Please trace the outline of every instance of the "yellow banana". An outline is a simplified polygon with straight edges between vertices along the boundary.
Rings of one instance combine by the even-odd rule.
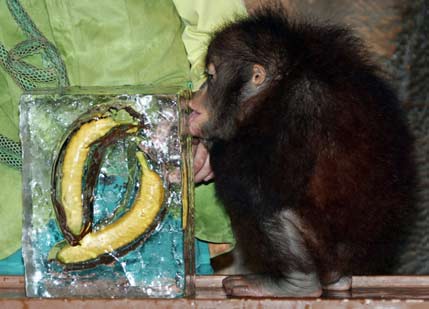
[[[140,187],[134,202],[129,211],[117,220],[109,225],[101,227],[99,230],[88,233],[80,240],[78,245],[74,246],[64,243],[58,248],[54,248],[54,252],[58,261],[64,264],[78,265],[98,260],[114,251],[120,255],[124,253],[128,247],[136,241],[148,231],[153,225],[155,219],[160,212],[164,197],[164,190],[162,181],[159,175],[150,169],[142,152],[138,152],[136,155],[141,166]]]
[[[74,245],[86,234],[91,231],[93,199],[93,191],[100,169],[104,152],[109,145],[116,140],[138,131],[144,124],[138,113],[130,107],[117,105],[107,106],[98,106],[79,118],[72,126],[72,131],[64,140],[57,156],[54,161],[52,175],[52,190],[51,197],[61,231],[68,242]],[[87,158],[92,150],[93,159],[87,165]],[[81,186],[85,175],[85,189]]]
[[[97,118],[87,123],[83,124],[75,134],[71,138],[66,148],[62,168],[61,191],[61,202],[65,217],[65,224],[73,236],[80,236],[86,228],[84,218],[84,207],[82,197],[82,181],[84,170],[85,161],[87,158],[92,144],[106,134],[113,128],[121,124],[108,117],[106,118]]]

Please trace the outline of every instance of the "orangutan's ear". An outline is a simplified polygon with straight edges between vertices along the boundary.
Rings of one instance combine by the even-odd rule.
[[[266,78],[266,72],[265,68],[261,65],[258,64],[254,64],[253,67],[252,83],[256,86],[259,86],[263,84]]]

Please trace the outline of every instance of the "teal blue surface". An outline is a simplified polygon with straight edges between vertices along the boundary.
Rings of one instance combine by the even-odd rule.
[[[208,243],[200,240],[196,239],[195,245],[196,265],[196,271],[197,275],[209,275],[214,273],[212,266],[211,267],[209,248]]]
[[[207,243],[196,239],[196,271],[198,275],[206,275],[213,274],[213,269],[211,265],[210,260],[209,248]],[[7,258],[0,261],[0,275],[24,275],[24,269],[22,257],[22,252],[20,248],[19,250],[12,255]]]
[[[7,258],[2,260],[0,260],[0,275],[23,275],[24,273],[24,269],[22,257],[22,253],[21,249],[20,249]]]

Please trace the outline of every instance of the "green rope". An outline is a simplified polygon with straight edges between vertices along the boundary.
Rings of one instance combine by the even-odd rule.
[[[59,87],[65,87],[69,86],[66,68],[56,47],[51,43],[47,39],[38,29],[21,5],[18,0],[7,0],[7,6],[13,17],[28,39],[16,45],[13,49],[8,52],[2,43],[0,43],[0,62],[5,69],[14,79],[20,88],[27,91],[36,88],[38,84],[52,82],[56,80]],[[35,54],[40,54],[43,60],[44,68],[38,68],[24,61],[23,58],[27,57]]]
[[[7,0],[7,5],[11,14],[21,29],[27,37],[27,40],[19,43],[9,51],[0,41],[0,64],[22,90],[28,91],[47,83],[57,82],[57,86],[62,88],[69,86],[69,82],[65,65],[61,58],[60,54],[56,48],[38,29],[21,5],[18,0]],[[21,151],[17,152],[20,148],[20,144],[11,140],[0,134],[0,162],[15,168],[20,169],[22,165],[21,158]],[[43,68],[37,67],[25,61],[24,58],[38,53],[42,58]]]

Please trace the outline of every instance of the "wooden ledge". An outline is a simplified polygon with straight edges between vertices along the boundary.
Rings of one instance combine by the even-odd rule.
[[[249,299],[231,299],[227,298],[222,288],[221,283],[224,276],[197,276],[196,281],[197,292],[195,298],[171,299],[121,299],[71,298],[41,299],[25,297],[24,286],[24,278],[20,276],[2,276],[0,280],[0,308],[41,308],[45,309],[62,308],[100,308],[104,309],[117,308],[143,308],[147,309],[156,308],[254,308],[317,308],[321,309],[328,308],[366,308],[375,306],[381,308],[407,308],[418,309],[429,308],[429,276],[383,276],[371,277],[359,276],[353,277],[352,290],[346,292],[326,293],[320,298],[303,298],[299,299],[285,298]]]

